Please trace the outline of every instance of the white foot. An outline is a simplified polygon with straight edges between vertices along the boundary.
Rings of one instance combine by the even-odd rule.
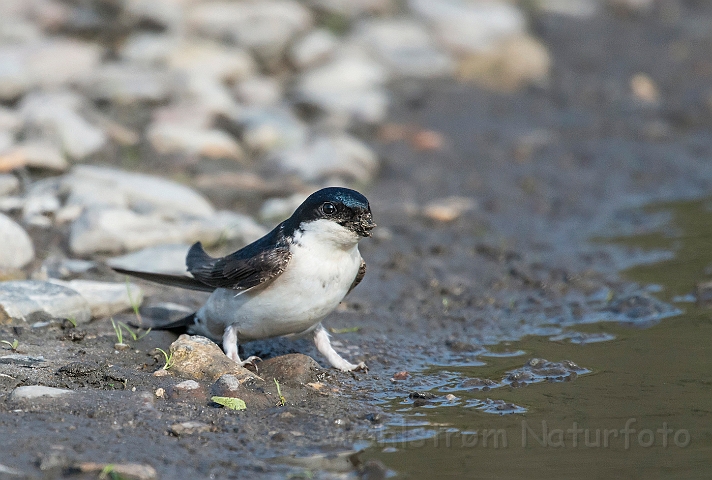
[[[330,343],[329,335],[322,325],[319,324],[314,333],[314,341],[316,346],[319,351],[327,360],[332,366],[342,371],[367,371],[368,369],[364,362],[355,365],[342,358],[333,348]]]

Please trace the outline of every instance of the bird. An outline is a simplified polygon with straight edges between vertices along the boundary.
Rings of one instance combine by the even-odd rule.
[[[254,364],[255,356],[242,361],[238,354],[238,343],[281,336],[299,336],[311,333],[317,349],[333,367],[342,371],[368,370],[364,362],[354,364],[343,358],[331,346],[329,335],[321,321],[362,281],[366,272],[366,264],[358,249],[359,240],[370,236],[375,226],[367,197],[356,191],[342,187],[327,187],[312,193],[289,217],[260,239],[226,256],[218,258],[210,256],[199,241],[192,246],[185,257],[188,275],[175,275],[131,270],[113,267],[116,272],[167,285],[212,292],[205,304],[193,314],[158,328],[201,335],[222,344],[225,355],[241,365]]]

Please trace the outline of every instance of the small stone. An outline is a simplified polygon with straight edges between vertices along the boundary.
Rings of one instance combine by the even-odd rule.
[[[402,371],[395,373],[391,379],[395,381],[400,380],[406,380],[410,375],[408,371]]]
[[[410,138],[412,146],[418,151],[427,151],[440,150],[444,143],[444,138],[442,134],[438,132],[430,130],[419,130]]]
[[[204,380],[214,381],[223,375],[229,373],[235,375],[241,382],[251,378],[258,378],[253,373],[229,359],[215,343],[205,337],[199,336],[182,335],[169,347],[173,357],[173,363],[170,370],[177,375],[197,380]]]
[[[275,106],[281,99],[283,95],[282,88],[278,80],[272,77],[259,76],[249,78],[238,83],[234,88],[234,92],[238,100],[245,105],[263,107]]]
[[[5,215],[0,213],[0,245],[3,245],[0,249],[0,269],[18,269],[24,267],[34,259],[35,253],[32,240],[22,227]]]
[[[91,98],[95,100],[108,100],[123,105],[129,105],[142,102],[155,103],[167,100],[173,92],[172,78],[165,72],[152,68],[148,68],[124,62],[106,63],[96,72],[86,88]]]
[[[219,377],[211,387],[210,392],[211,396],[234,397],[239,394],[240,391],[245,389],[240,387],[241,381],[234,375],[230,374],[226,374]]]
[[[8,397],[8,401],[36,400],[43,397],[52,398],[57,398],[75,393],[71,390],[35,385],[28,386],[23,386],[15,388]]]
[[[26,123],[36,128],[46,136],[47,141],[57,142],[69,156],[77,160],[82,160],[98,152],[107,144],[108,138],[105,132],[85,119],[77,111],[85,101],[76,94],[68,92],[60,92],[58,93],[34,93],[26,95],[20,103],[20,111]]]
[[[432,201],[427,204],[423,211],[424,216],[432,220],[443,222],[451,222],[458,218],[463,214],[476,208],[476,202],[472,198],[466,197],[452,196]]]
[[[26,167],[56,171],[60,172],[64,171],[68,168],[69,164],[62,154],[61,150],[56,146],[48,143],[40,142],[26,142],[10,149],[0,155],[0,169],[3,169],[2,165],[14,165],[14,168]]]
[[[17,99],[30,90],[36,87],[59,87],[83,80],[97,68],[101,60],[103,48],[96,44],[59,37],[48,37],[42,40],[18,45],[0,45],[0,99],[8,101]]]
[[[153,376],[156,377],[161,377],[170,376],[170,372],[167,370],[163,368],[161,368],[153,373]]]
[[[17,365],[25,367],[35,367],[44,362],[44,357],[40,356],[31,356],[20,354],[14,353],[12,354],[0,356],[0,364],[4,364]]]
[[[207,400],[207,395],[204,388],[197,382],[193,380],[186,380],[170,387],[167,390],[167,399],[175,401],[184,401],[186,400],[199,401],[203,402]]]
[[[186,256],[191,245],[187,244],[173,244],[171,245],[159,245],[142,249],[138,251],[121,256],[110,258],[106,263],[111,267],[121,268],[125,269],[138,271],[142,270],[147,271],[179,275],[187,275],[185,263]]]
[[[4,131],[14,135],[18,133],[22,127],[23,123],[21,116],[17,111],[6,107],[0,106],[0,131]]]
[[[263,378],[276,378],[280,383],[290,385],[302,385],[317,381],[317,376],[322,370],[315,360],[306,355],[296,353],[294,354],[288,354],[268,359],[260,363],[258,374]]]
[[[237,160],[243,160],[245,156],[243,151],[239,144],[234,138],[224,131],[215,129],[197,129],[185,126],[170,124],[154,124],[147,130],[147,136],[153,148],[160,154],[166,155],[173,154],[180,154],[192,156],[200,156],[208,158],[225,158]]]
[[[78,323],[86,323],[92,318],[88,302],[77,292],[66,287],[47,282],[37,281],[11,281],[0,283],[0,323],[7,323],[10,319],[16,322],[25,322],[32,323],[38,321],[42,321],[52,318],[72,318]]]
[[[211,77],[223,82],[235,83],[253,76],[257,68],[253,59],[245,50],[234,47],[228,47],[220,44],[208,42],[191,42],[174,49],[167,58],[167,64],[169,68],[187,73],[197,73]]]
[[[319,67],[305,72],[300,75],[294,90],[295,99],[301,103],[315,106],[332,115],[343,117],[347,120],[373,124],[382,122],[386,117],[389,98],[384,86],[388,78],[387,70],[381,65],[364,54],[350,54],[339,57],[328,63]]]
[[[117,253],[128,250],[133,250],[167,243],[202,242],[209,247],[221,240],[241,240],[248,243],[264,235],[266,230],[249,217],[231,212],[218,212],[209,218],[185,218],[169,221],[156,215],[141,215],[127,209],[101,209],[86,211],[72,226],[69,241],[70,248],[76,255],[86,255],[98,252]]]
[[[409,0],[409,6],[417,14],[423,17],[430,23],[441,43],[457,53],[465,53],[482,52],[492,48],[502,41],[511,37],[524,34],[526,30],[526,20],[523,12],[513,4],[506,2],[466,2],[459,0],[440,0],[436,2],[429,0]]]
[[[307,194],[300,193],[296,193],[291,196],[286,198],[271,198],[265,201],[259,211],[259,218],[264,222],[280,222],[290,217],[295,210],[304,202],[308,196]]]
[[[16,192],[19,188],[19,182],[18,178],[14,175],[8,174],[0,174],[0,196],[8,195]]]
[[[326,60],[331,56],[338,46],[339,42],[335,35],[329,31],[324,29],[317,29],[312,31],[294,43],[289,52],[289,58],[293,65],[299,69],[305,69],[316,65]]]
[[[653,104],[658,103],[660,99],[660,93],[654,81],[647,75],[642,73],[639,73],[632,76],[630,82],[630,87],[633,94],[638,100],[644,103]]]
[[[77,275],[84,274],[97,267],[97,262],[74,259],[69,259],[53,256],[47,258],[43,263],[41,267],[40,274],[42,278],[34,278],[38,280],[45,280],[49,278],[64,279]]]
[[[307,125],[296,117],[291,111],[285,108],[271,108],[269,109],[250,109],[243,112],[240,116],[240,123],[243,129],[242,138],[246,147],[255,152],[261,153],[298,148],[306,142],[309,132]]]
[[[121,58],[129,62],[147,65],[156,65],[164,63],[171,53],[176,47],[177,39],[171,36],[163,34],[144,32],[139,32],[130,35],[124,42],[120,52]]]
[[[450,55],[438,48],[430,33],[425,26],[412,20],[400,19],[376,19],[362,23],[355,34],[357,40],[369,46],[390,69],[395,75],[400,76],[420,78],[427,78],[451,76],[455,71],[455,61]]]
[[[60,208],[60,201],[55,195],[49,193],[45,194],[30,194],[25,200],[23,207],[23,222],[38,225],[42,224],[36,222],[37,218],[53,214]],[[46,217],[47,225],[51,226],[51,220]]]
[[[515,90],[529,84],[536,84],[543,85],[547,83],[552,62],[548,49],[537,39],[529,35],[524,34],[505,39],[495,47],[482,52],[471,52],[461,58],[456,76],[462,81],[471,81],[479,83],[488,88],[500,91],[508,91]]]
[[[173,424],[170,428],[170,432],[177,436],[186,435],[190,435],[198,433],[202,433],[211,431],[211,426],[207,424],[201,422],[195,421],[188,421],[180,423]]]
[[[263,61],[270,62],[277,60],[294,37],[311,26],[312,18],[310,11],[296,1],[286,0],[264,0],[260,2],[234,2],[218,1],[197,3],[187,11],[187,23],[189,28],[202,34],[219,39],[229,38],[239,45],[250,49],[258,55]]]
[[[375,175],[379,165],[376,155],[366,144],[346,134],[330,136],[318,136],[300,149],[282,152],[277,155],[277,161],[282,168],[288,171],[297,173],[306,181],[313,181],[337,178],[365,183],[371,181]]]
[[[156,213],[168,218],[184,215],[207,217],[214,214],[214,210],[206,198],[187,186],[159,177],[151,175],[124,171],[112,168],[87,165],[74,166],[70,174],[62,178],[62,188],[70,191],[72,195],[80,194],[75,201],[87,207],[93,207],[97,205],[128,206],[138,212],[145,213]],[[102,196],[112,195],[112,200],[106,202],[102,200]]]
[[[121,351],[129,350],[131,348],[129,344],[123,343],[116,343],[115,342],[114,347],[115,350],[120,352]]]
[[[132,283],[122,283],[102,282],[87,280],[72,280],[68,282],[62,282],[57,280],[53,280],[54,283],[68,287],[76,291],[87,300],[93,318],[99,318],[108,317],[117,313],[130,309],[135,305],[140,305],[143,300],[143,293],[140,287]]]
[[[164,389],[159,387],[159,388],[155,390],[155,394],[156,398],[164,398],[165,394],[165,390]]]

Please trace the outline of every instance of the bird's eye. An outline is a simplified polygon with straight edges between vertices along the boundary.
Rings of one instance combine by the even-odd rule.
[[[329,202],[325,202],[321,207],[322,212],[326,215],[333,215],[337,210],[336,206],[333,203]]]

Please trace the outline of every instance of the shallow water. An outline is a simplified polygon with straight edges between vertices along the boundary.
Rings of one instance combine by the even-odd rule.
[[[438,396],[431,401],[392,399],[387,407],[396,418],[382,428],[378,441],[367,450],[365,457],[380,459],[400,478],[707,478],[712,466],[712,356],[709,349],[712,336],[712,311],[689,301],[697,283],[710,277],[705,272],[712,264],[712,213],[709,200],[659,205],[645,210],[649,213],[670,212],[673,219],[659,231],[606,240],[610,244],[653,251],[667,250],[675,253],[670,259],[626,269],[621,276],[649,287],[660,300],[674,304],[682,313],[645,326],[606,322],[578,326],[574,329],[600,341],[577,343],[565,338],[554,341],[547,337],[530,337],[493,348],[493,354],[478,356],[486,365],[462,367],[435,366],[419,374],[443,380],[432,384],[430,391]],[[475,377],[500,381],[529,358],[542,358],[554,361],[570,360],[587,370],[576,376],[515,387],[508,385],[482,390],[476,381],[463,382],[462,378]],[[458,398],[445,399],[448,390]]]

